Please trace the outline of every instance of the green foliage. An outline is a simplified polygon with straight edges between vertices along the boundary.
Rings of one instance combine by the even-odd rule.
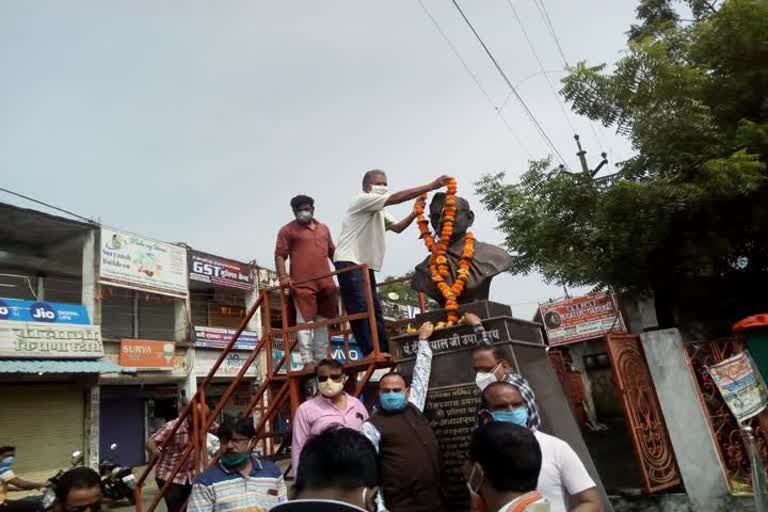
[[[627,52],[610,74],[604,65],[578,64],[564,81],[563,93],[572,103],[575,112],[615,128],[629,138],[637,155],[618,165],[618,173],[608,178],[594,180],[586,174],[553,169],[549,159],[533,162],[517,184],[504,183],[504,173],[486,174],[476,186],[484,205],[497,215],[508,249],[515,254],[514,273],[541,271],[547,280],[570,285],[610,286],[625,292],[667,294],[677,304],[727,290],[734,283],[756,283],[768,273],[768,187],[766,167],[768,152],[768,2],[761,0],[725,0],[716,11],[711,1],[687,0],[695,21],[681,21],[670,0],[642,0],[637,11],[641,23],[630,28]]]
[[[399,278],[392,276],[388,276],[380,285],[378,289],[379,296],[384,300],[390,301],[387,297],[389,293],[396,293],[399,297],[397,301],[391,301],[401,305],[418,307],[419,304],[418,293],[410,287],[410,280],[386,284],[387,282]],[[413,274],[412,271],[401,277],[406,277],[410,278]]]

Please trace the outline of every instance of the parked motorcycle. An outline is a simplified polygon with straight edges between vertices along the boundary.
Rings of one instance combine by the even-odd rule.
[[[119,445],[113,443],[110,447],[110,453],[103,457],[99,465],[99,472],[101,479],[101,486],[103,496],[114,501],[125,499],[131,504],[135,504],[135,497],[134,492],[136,485],[136,480],[131,467],[123,466],[119,464],[115,453]]]
[[[40,506],[43,511],[47,511],[52,509],[55,498],[55,492],[54,487],[64,473],[64,470],[60,470],[53,477],[48,480],[48,486],[42,496]],[[79,450],[77,450],[72,453],[71,460],[71,465],[70,469],[83,464],[83,453]]]

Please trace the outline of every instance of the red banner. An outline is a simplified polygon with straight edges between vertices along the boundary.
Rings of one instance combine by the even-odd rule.
[[[599,337],[609,332],[618,333],[626,333],[626,328],[614,298],[610,295],[604,294],[566,299],[561,301],[540,305],[540,312],[550,346],[564,345]]]

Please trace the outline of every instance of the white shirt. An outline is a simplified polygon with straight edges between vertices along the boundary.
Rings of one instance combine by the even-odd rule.
[[[550,504],[551,512],[567,512],[566,493],[572,496],[596,486],[577,454],[565,441],[539,431],[534,431],[534,435],[539,443],[542,453],[542,465],[539,477],[537,489],[547,500]]]
[[[344,261],[359,264],[367,264],[373,271],[381,271],[385,250],[385,234],[387,226],[396,222],[395,218],[383,209],[390,195],[386,194],[360,193],[348,209],[343,220],[342,230],[336,245],[334,257],[335,263]]]

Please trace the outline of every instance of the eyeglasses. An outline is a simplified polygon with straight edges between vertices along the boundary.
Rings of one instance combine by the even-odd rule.
[[[326,382],[329,378],[335,382],[341,382],[343,378],[343,374],[339,374],[341,375],[320,376],[317,377],[318,381],[321,382]]]

